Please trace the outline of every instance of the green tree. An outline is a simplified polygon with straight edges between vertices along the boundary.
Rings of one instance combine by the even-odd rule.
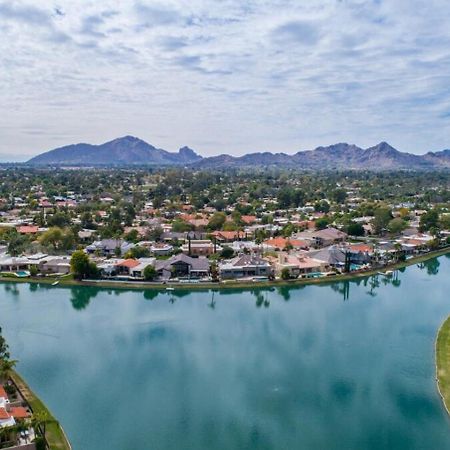
[[[136,246],[131,249],[125,254],[125,258],[136,259],[148,257],[150,256],[150,251],[148,248],[141,246]]]
[[[133,229],[124,235],[124,237],[125,241],[129,242],[136,243],[139,241],[139,234],[137,230],[135,229]]]
[[[98,277],[98,269],[94,262],[90,261],[88,256],[85,252],[81,250],[76,250],[72,255],[70,264],[71,266],[71,270],[75,278],[80,280],[91,277]]]
[[[290,207],[292,202],[292,199],[294,195],[293,189],[289,188],[290,187],[286,187],[281,189],[278,191],[277,199],[278,205],[280,209],[286,209]]]
[[[291,276],[289,269],[286,267],[282,269],[281,274],[281,278],[284,280],[288,280],[292,277]]]
[[[157,273],[155,267],[152,265],[148,265],[144,268],[144,272],[143,275],[145,280],[148,281],[153,281],[157,277]]]
[[[55,226],[55,227],[50,228],[39,237],[39,243],[45,247],[52,246],[55,251],[60,247],[63,237],[63,232],[61,228]]]
[[[347,197],[347,193],[345,189],[340,188],[335,190],[332,195],[333,200],[337,203],[340,204],[344,203]]]
[[[364,236],[365,232],[363,225],[359,223],[355,222],[351,222],[348,226],[347,229],[347,233],[351,236]]]
[[[419,229],[421,232],[425,232],[430,230],[432,228],[439,228],[439,214],[437,210],[436,209],[432,209],[424,214],[420,217],[420,222]]]
[[[320,202],[316,202],[314,206],[315,210],[315,211],[319,212],[328,213],[330,210],[330,204],[325,200],[321,200]]]
[[[374,217],[372,221],[372,224],[374,228],[375,234],[382,234],[386,229],[389,223],[392,219],[392,214],[390,208],[386,207],[378,207],[374,212]]]
[[[20,234],[16,232],[11,234],[8,241],[8,252],[11,256],[16,257],[24,253],[28,244],[28,240],[25,235],[20,235]]]
[[[226,218],[226,214],[222,212],[217,212],[213,214],[208,223],[207,228],[209,231],[213,231],[222,229],[223,225],[225,224]]]
[[[233,257],[234,253],[233,249],[232,248],[228,246],[224,246],[220,253],[220,257],[225,259],[229,259]]]
[[[387,228],[390,233],[397,235],[404,231],[407,225],[405,221],[403,219],[399,218],[395,218],[388,222]]]
[[[450,231],[450,214],[443,214],[439,221],[439,228],[442,230]]]
[[[319,230],[326,229],[329,223],[329,219],[326,217],[321,217],[323,218],[318,218],[315,222],[315,227]]]
[[[45,247],[52,247],[55,251],[60,249],[64,250],[68,250],[74,247],[75,241],[75,236],[70,228],[62,229],[58,227],[53,227],[44,232],[39,238],[39,243]]]

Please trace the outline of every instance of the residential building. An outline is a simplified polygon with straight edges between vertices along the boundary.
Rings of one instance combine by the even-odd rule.
[[[121,239],[102,239],[104,240],[94,242],[86,247],[86,253],[99,253],[104,256],[119,255],[117,254],[123,255],[135,246],[135,244],[127,242]]]
[[[181,250],[184,254],[192,256],[209,256],[213,254],[222,250],[221,246],[209,240],[191,240],[186,242],[181,246]]]
[[[155,268],[158,274],[158,278],[165,280],[172,278],[203,278],[209,276],[210,264],[206,257],[193,258],[184,254],[179,254],[166,260],[155,260]]]
[[[245,278],[259,276],[263,276],[268,277],[274,274],[272,267],[268,261],[256,255],[246,255],[242,254],[230,260],[224,262],[219,265],[219,274],[222,279],[230,279]]]

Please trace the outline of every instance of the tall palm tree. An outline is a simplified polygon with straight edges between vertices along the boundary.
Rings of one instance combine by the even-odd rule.
[[[33,427],[35,430],[39,430],[44,438],[45,440],[46,438],[46,425],[51,422],[49,414],[45,411],[40,411],[34,413],[31,418],[31,423]]]
[[[14,360],[5,359],[0,361],[0,381],[5,382],[10,376],[13,370],[17,363],[17,362],[18,361]]]

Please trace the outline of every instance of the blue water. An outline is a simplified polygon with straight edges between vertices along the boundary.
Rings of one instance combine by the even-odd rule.
[[[197,449],[450,449],[450,424],[438,397],[434,377],[434,340],[438,327],[450,313],[450,258],[442,257],[419,267],[411,267],[389,279],[380,276],[356,282],[304,287],[213,292],[147,292],[9,284],[0,285],[0,321],[22,374],[60,420],[76,450]]]

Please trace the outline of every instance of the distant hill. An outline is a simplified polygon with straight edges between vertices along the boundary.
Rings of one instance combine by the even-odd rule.
[[[450,168],[450,150],[434,153],[430,152],[425,155],[417,155],[400,152],[384,141],[376,146],[365,149],[346,143],[341,143],[325,147],[319,147],[313,150],[300,151],[292,155],[288,155],[284,153],[253,153],[238,157],[234,157],[227,155],[221,155],[200,160],[193,165],[198,168],[219,167],[253,167],[258,166],[271,167],[291,167],[315,170],[330,169],[379,170],[412,169],[427,169]]]
[[[205,168],[251,167],[284,167],[316,170],[331,169],[378,170],[413,169],[431,169],[450,168],[450,150],[445,150],[438,152],[429,152],[423,155],[417,155],[398,151],[387,143],[383,142],[373,147],[363,149],[355,145],[344,143],[340,143],[325,147],[319,147],[313,150],[300,151],[294,154],[263,152],[251,153],[236,157],[226,154],[210,157],[202,157],[188,147],[183,147],[176,153],[157,148],[136,137],[126,136],[98,145],[94,145],[82,143],[58,148],[41,154],[29,160],[27,164],[32,165],[103,165],[107,166],[142,165],[164,166],[187,165],[200,169]]]
[[[34,165],[134,165],[140,164],[143,165],[155,165],[159,166],[170,165],[190,164],[202,159],[201,156],[197,155],[193,150],[187,147],[181,148],[178,153],[173,153],[160,149],[156,148],[142,140],[132,136],[126,136],[105,143],[100,145],[94,145],[82,143],[61,147],[41,154],[29,160],[27,164]]]

